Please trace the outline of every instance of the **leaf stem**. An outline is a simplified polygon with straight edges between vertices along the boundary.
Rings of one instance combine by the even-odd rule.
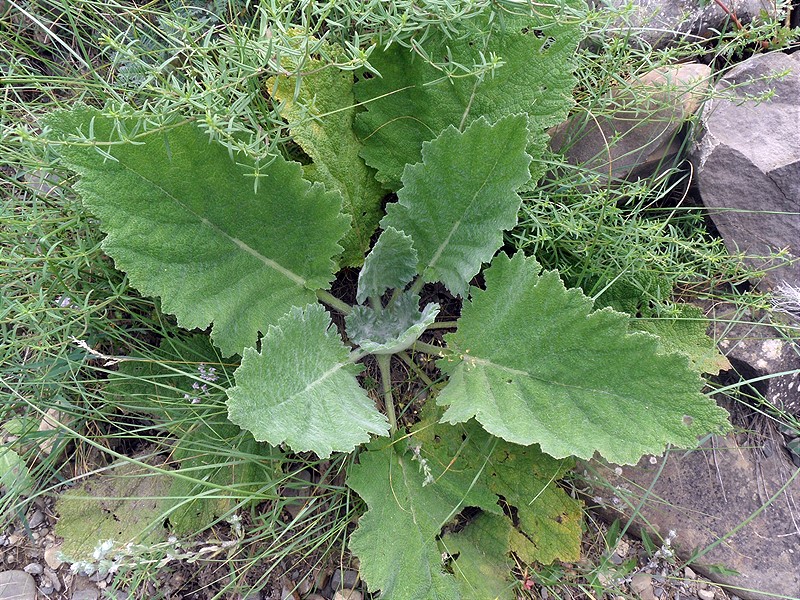
[[[316,293],[317,298],[322,302],[335,309],[346,316],[352,311],[352,307],[346,303],[325,290],[317,290]]]
[[[457,321],[439,321],[433,323],[426,328],[426,330],[439,329],[456,329],[458,325],[457,326]]]
[[[423,381],[429,388],[433,386],[433,382],[425,373],[414,361],[408,352],[402,352],[397,354],[398,357],[406,363],[419,379]]]
[[[439,356],[447,349],[444,347],[436,346],[432,344],[425,343],[418,340],[410,347],[414,351],[421,352],[438,356]]]
[[[391,375],[391,355],[387,354],[377,354],[376,357],[378,363],[382,383],[385,407],[390,426],[390,433],[393,434],[397,431],[397,422],[395,410],[391,388],[392,388]]]

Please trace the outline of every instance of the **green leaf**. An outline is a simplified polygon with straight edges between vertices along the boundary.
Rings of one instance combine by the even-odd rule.
[[[491,504],[484,502],[479,505],[482,509],[502,516],[500,501],[507,507],[513,507],[516,516],[518,531],[527,541],[526,560],[546,564],[556,560],[575,561],[580,555],[582,509],[580,504],[555,485],[574,465],[572,460],[556,459],[544,453],[536,446],[519,446],[491,436],[474,421],[458,427],[443,425],[432,426],[424,419],[412,437],[420,446],[422,455],[433,470],[465,474],[472,479],[461,484],[466,489],[473,488],[476,494],[485,489],[492,499]]]
[[[356,100],[368,109],[356,117],[356,127],[365,147],[363,154],[367,163],[378,171],[377,178],[391,190],[400,189],[404,165],[419,162],[423,143],[432,139],[450,125],[461,129],[481,116],[493,122],[511,114],[526,113],[529,119],[528,153],[537,158],[546,150],[548,137],[544,130],[563,121],[572,103],[571,94],[575,81],[572,74],[576,49],[581,37],[579,20],[561,12],[570,10],[565,3],[560,8],[536,7],[537,17],[506,16],[490,21],[488,16],[456,24],[449,34],[436,31],[411,49],[396,45],[377,50],[370,55],[370,65],[380,73],[379,78],[362,72],[354,89]],[[471,69],[494,54],[504,63],[491,72],[478,76],[458,72],[451,78],[422,58],[421,51],[426,53],[433,62],[461,65]],[[544,163],[531,163],[531,176],[535,182],[544,172]],[[583,3],[569,2],[573,6]]]
[[[345,319],[347,333],[351,340],[363,350],[372,354],[393,354],[409,348],[435,319],[441,307],[430,302],[421,312],[419,308],[419,295],[406,292],[400,295],[386,308],[377,311],[369,306],[356,306]]]
[[[325,64],[312,58],[303,62],[302,71],[309,73],[300,77],[299,86],[296,76],[281,76],[268,81],[273,96],[281,101],[280,114],[287,122],[293,139],[314,162],[305,169],[305,178],[323,183],[328,190],[337,190],[343,195],[343,212],[351,217],[352,228],[341,241],[344,250],[341,260],[342,267],[361,265],[381,215],[381,199],[385,192],[359,154],[362,147],[353,130],[355,103],[353,96],[353,74]],[[298,67],[293,64],[283,65],[293,73]],[[287,53],[282,58],[284,63],[293,61]]]
[[[164,540],[167,532],[163,526],[162,499],[166,496],[170,486],[170,477],[147,464],[154,463],[156,459],[152,458],[146,464],[124,463],[110,470],[90,476],[80,486],[58,495],[55,506],[59,518],[55,527],[55,534],[63,538],[62,552],[73,561],[84,560],[94,562],[92,554],[99,542],[113,539],[114,545],[108,555],[113,556],[128,543],[149,545]]]
[[[491,125],[484,119],[478,119],[462,133],[451,126],[434,140],[423,145],[421,163],[407,166],[403,176],[403,188],[398,194],[398,201],[387,206],[387,214],[381,222],[383,228],[393,227],[411,237],[418,256],[418,269],[426,282],[442,281],[453,294],[466,295],[469,281],[479,272],[483,262],[488,262],[503,242],[502,232],[515,226],[521,199],[515,192],[529,177],[528,166],[531,159],[525,152],[526,136],[526,123],[524,115],[512,115]]]
[[[369,434],[386,435],[388,431],[388,420],[380,413],[355,379],[359,367],[351,362],[350,353],[323,307],[316,303],[303,309],[295,307],[274,326],[270,327],[262,342],[262,352],[249,348],[245,350],[240,367],[235,372],[236,386],[228,390],[229,417],[232,422],[251,432],[257,441],[265,441],[277,446],[285,441],[293,451],[312,451],[322,458],[329,457],[332,451],[350,452],[358,445],[369,440]]]
[[[125,119],[116,121],[91,108],[79,106],[70,111],[56,111],[45,120],[57,138],[75,141],[60,148],[65,164],[82,176],[77,188],[87,207],[100,218],[102,229],[108,233],[103,245],[118,267],[128,273],[131,283],[144,294],[160,296],[164,310],[176,315],[182,328],[206,328],[213,322],[212,338],[227,357],[255,344],[259,334],[294,306],[316,301],[314,291],[328,286],[337,267],[332,258],[342,251],[337,242],[348,229],[346,216],[340,214],[341,201],[338,192],[329,192],[302,179],[302,167],[276,156],[269,165],[260,165],[257,192],[251,176],[255,166],[242,155],[232,160],[224,146],[209,142],[207,135],[192,124],[132,135],[138,125]],[[128,131],[137,143],[119,143],[121,132]]]
[[[372,592],[382,591],[381,598],[385,600],[445,600],[458,598],[455,579],[444,571],[436,540],[443,525],[457,513],[466,497],[444,486],[425,485],[426,477],[412,452],[407,451],[404,441],[391,442],[375,441],[359,457],[359,464],[351,468],[347,480],[348,484],[368,504],[368,511],[360,518],[358,528],[351,536],[350,547],[361,560],[360,572]]]
[[[454,426],[437,423],[438,409],[432,404],[433,412],[426,410],[422,420],[411,433],[394,442],[375,441],[359,457],[360,464],[350,468],[347,483],[366,501],[368,508],[351,540],[351,548],[360,559],[362,575],[372,592],[382,591],[382,598],[416,599],[460,597],[453,592],[456,582],[463,592],[462,598],[493,598],[506,592],[511,551],[527,562],[550,562],[556,558],[575,561],[580,553],[582,507],[555,484],[572,466],[572,461],[556,460],[534,448],[519,447],[489,435],[476,423]],[[466,507],[476,507],[506,522],[500,526],[509,531],[501,543],[481,546],[489,564],[506,571],[491,583],[487,581],[482,588],[491,592],[474,594],[466,592],[466,583],[456,570],[456,581],[448,574],[443,574],[442,552],[454,553],[448,544],[441,545],[437,541],[442,529]],[[507,510],[514,510],[519,520],[519,528],[514,527],[506,515]]]
[[[662,349],[667,352],[678,352],[687,356],[693,368],[701,372],[716,375],[721,371],[732,369],[729,361],[719,350],[715,342],[706,334],[708,322],[700,308],[683,304],[678,306],[679,316],[672,318],[633,319],[630,327],[634,330],[647,332],[658,336]]]
[[[661,354],[657,339],[647,334],[628,334],[628,316],[609,309],[592,312],[592,301],[576,289],[566,290],[555,272],[541,273],[538,263],[519,254],[510,259],[501,253],[485,272],[486,290],[472,289],[472,300],[464,304],[456,333],[445,336],[449,346],[459,358],[456,364],[441,360],[439,364],[452,375],[436,402],[449,406],[443,419],[454,424],[475,417],[488,432],[521,445],[539,443],[543,451],[555,457],[577,456],[588,459],[598,452],[612,462],[635,463],[644,453],[660,454],[668,443],[687,448],[696,445],[698,435],[729,429],[726,412],[700,392],[703,380],[689,366],[686,358],[677,354]]]
[[[32,493],[34,482],[26,463],[18,453],[10,447],[6,445],[0,445],[0,488],[10,497],[14,494],[23,494],[28,495]]]
[[[388,227],[381,234],[370,253],[367,257],[359,274],[357,297],[358,302],[362,303],[369,297],[380,298],[389,289],[401,289],[414,278],[417,272],[417,265],[418,257],[410,237],[392,227]]]
[[[449,555],[455,557],[452,567],[462,598],[472,598],[506,600],[516,600],[518,596],[514,592],[514,578],[510,575],[514,564],[509,555],[512,549],[520,551],[520,557],[524,556],[524,551],[530,543],[519,532],[514,529],[509,519],[505,517],[485,513],[478,516],[457,533],[449,533],[442,538],[441,545]]]

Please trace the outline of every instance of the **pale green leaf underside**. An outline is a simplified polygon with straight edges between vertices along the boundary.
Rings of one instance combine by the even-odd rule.
[[[441,281],[453,294],[465,296],[470,281],[502,245],[502,232],[515,226],[521,200],[515,191],[529,179],[528,167],[531,158],[525,151],[527,132],[525,115],[511,115],[492,125],[483,119],[476,120],[462,133],[450,126],[434,140],[423,145],[421,163],[407,166],[403,176],[403,187],[398,193],[398,201],[387,206],[386,215],[380,223],[383,228],[393,227],[410,236],[418,256],[418,270],[427,282]]]
[[[407,292],[400,295],[392,305],[378,312],[370,306],[357,306],[346,318],[347,333],[351,340],[363,350],[372,354],[393,354],[409,348],[435,319],[439,311],[439,305],[430,303],[420,312],[419,307],[419,296]]]
[[[357,296],[358,302],[362,303],[369,297],[380,298],[389,289],[401,289],[412,280],[417,273],[417,265],[418,257],[410,237],[392,227],[388,227],[381,234],[367,257],[359,274]]]
[[[0,445],[0,489],[10,497],[12,493],[27,494],[31,494],[33,490],[34,481],[25,462],[16,451],[9,446],[4,445]]]
[[[476,418],[488,432],[523,446],[539,442],[544,452],[556,457],[576,456],[589,459],[596,452],[615,463],[634,463],[645,453],[660,454],[668,443],[687,448],[696,445],[698,435],[724,430],[728,427],[727,413],[700,392],[702,381],[682,355],[660,353],[657,338],[644,334],[627,334],[628,316],[609,309],[592,312],[592,302],[577,289],[566,290],[555,272],[540,273],[539,264],[518,254],[511,259],[501,253],[485,272],[487,290],[472,289],[472,300],[464,304],[457,332],[446,336],[449,345],[462,359],[455,365],[439,361],[452,377],[436,401],[449,407],[442,419],[454,423]]]
[[[381,215],[380,202],[385,192],[359,154],[362,147],[353,130],[355,107],[352,72],[341,70],[310,58],[302,66],[302,70],[308,73],[301,78],[299,88],[296,77],[279,77],[268,82],[274,96],[281,101],[281,115],[288,123],[293,138],[314,162],[305,168],[305,178],[323,183],[328,190],[338,190],[342,195],[344,212],[352,218],[352,227],[340,243],[344,249],[341,261],[342,266],[361,265]],[[292,71],[297,68],[294,64],[283,65]]]
[[[102,230],[108,234],[103,247],[141,292],[161,297],[164,310],[177,316],[179,325],[188,328],[205,328],[213,323],[212,338],[226,356],[242,352],[243,347],[252,346],[270,323],[274,323],[292,307],[315,301],[314,290],[329,286],[337,267],[332,258],[342,251],[337,242],[348,229],[347,217],[340,214],[341,201],[338,192],[326,192],[320,184],[313,186],[302,178],[301,166],[278,157],[268,166],[261,165],[258,192],[254,187],[247,160],[239,156],[234,163],[225,148],[210,141],[195,125],[187,124],[137,137],[137,144],[100,145],[110,159],[89,144],[61,147],[64,163],[81,175],[77,188],[87,207],[100,218]],[[91,130],[97,142],[118,141],[112,120],[85,106],[51,114],[45,122],[61,140],[80,132],[86,137]],[[135,126],[129,122],[121,122],[129,130]]]
[[[246,348],[240,367],[235,372],[236,386],[228,390],[228,414],[231,421],[252,433],[256,440],[277,445],[285,442],[295,452],[312,451],[324,459],[334,451],[348,452],[370,439],[369,434],[386,435],[389,429],[386,417],[379,413],[354,376],[359,368],[350,361],[349,350],[343,343],[324,308],[317,303],[303,309],[295,307],[274,326],[270,327],[262,342],[261,353]]]
[[[377,49],[370,57],[370,64],[382,75],[368,78],[362,75],[354,89],[356,100],[367,108],[356,119],[357,131],[365,146],[363,154],[368,164],[377,169],[379,180],[392,190],[400,189],[404,165],[419,162],[423,142],[431,140],[449,125],[461,128],[482,116],[493,122],[510,114],[525,113],[529,116],[530,132],[527,148],[532,156],[539,157],[547,145],[546,129],[563,121],[572,104],[571,93],[575,81],[572,74],[575,51],[581,38],[579,21],[566,15],[552,15],[560,9],[536,6],[537,18],[506,16],[489,25],[485,17],[458,24],[458,30],[448,36],[434,31],[421,45],[434,62],[466,65],[468,69],[493,53],[504,61],[503,65],[479,79],[475,76],[447,78],[445,74],[422,59],[418,52],[396,45],[385,50]],[[535,161],[530,167],[534,183],[544,173],[544,164]],[[477,41],[491,31],[488,46]]]

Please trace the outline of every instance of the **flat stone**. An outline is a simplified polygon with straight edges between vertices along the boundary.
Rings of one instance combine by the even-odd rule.
[[[333,573],[330,585],[331,589],[335,591],[341,588],[348,588],[352,589],[355,588],[358,582],[358,572],[352,569],[336,569]]]
[[[679,40],[685,38],[701,41],[716,31],[724,30],[727,23],[729,30],[734,27],[725,11],[715,2],[697,2],[693,0],[593,0],[589,3],[597,10],[603,12],[611,11],[619,16],[611,27],[603,27],[599,34],[623,36],[628,43],[664,48]],[[763,13],[779,19],[783,17],[784,11],[776,10],[776,4],[770,0],[726,0],[726,4],[734,10],[741,23],[746,24]]]
[[[359,591],[347,588],[343,588],[343,589],[336,591],[334,595],[332,600],[363,600],[363,594]]]
[[[87,588],[73,592],[72,600],[98,600],[100,593],[97,588]]]
[[[43,568],[41,564],[35,563],[31,563],[26,565],[23,570],[27,573],[33,575],[39,575],[43,573]]]
[[[606,96],[604,105],[599,108],[596,115],[578,114],[549,132],[551,136],[551,148],[563,154],[568,163],[578,166],[589,172],[597,185],[604,185],[610,175],[612,180],[632,179],[650,176],[668,167],[680,147],[676,136],[686,119],[695,113],[710,90],[711,69],[704,64],[688,63],[654,70],[632,80]]]
[[[711,590],[704,589],[697,592],[698,598],[701,600],[713,600],[715,597],[715,591]]]
[[[729,585],[737,589],[737,595],[746,600],[765,600],[780,596],[800,599],[800,553],[797,541],[800,534],[796,522],[793,499],[800,497],[800,478],[789,481],[796,470],[783,453],[777,452],[766,458],[750,439],[739,440],[734,434],[725,437],[715,436],[695,450],[672,449],[653,466],[646,457],[635,466],[625,466],[620,477],[614,472],[615,466],[593,461],[582,466],[613,487],[615,495],[625,500],[612,505],[602,487],[589,492],[603,500],[599,513],[606,521],[633,518],[632,533],[645,529],[653,536],[652,527],[664,538],[671,530],[677,534],[671,546],[683,561],[694,555],[692,570],[721,585]],[[737,574],[722,574],[714,565],[723,565]]]
[[[757,269],[767,269],[761,285],[771,290],[785,283],[800,287],[800,242],[800,96],[800,52],[789,55],[777,52],[754,56],[731,69],[715,86],[715,96],[703,111],[703,132],[691,157],[696,169],[696,179],[702,201],[731,253],[745,253],[747,262]],[[768,257],[781,252],[784,259]]]
[[[651,575],[643,573],[638,573],[632,577],[630,585],[631,591],[638,595],[641,600],[655,600],[652,583],[652,579]]]
[[[9,571],[0,572],[0,600],[36,600],[36,583],[33,577],[29,574],[20,570],[13,570]]]
[[[56,570],[64,563],[59,557],[59,553],[61,552],[61,546],[59,543],[58,545],[48,546],[44,551],[44,561],[51,569]]]

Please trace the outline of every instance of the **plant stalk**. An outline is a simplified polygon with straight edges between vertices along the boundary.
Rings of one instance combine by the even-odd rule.
[[[391,373],[391,355],[387,354],[378,354],[376,357],[378,364],[382,383],[385,407],[390,426],[390,433],[393,434],[397,431],[397,422],[396,415],[391,388],[392,388]]]
[[[423,352],[429,354],[437,356],[441,356],[446,349],[446,348],[437,346],[423,342],[418,340],[411,346],[411,350],[419,352]]]
[[[332,295],[331,293],[325,290],[317,290],[316,295],[319,300],[343,314],[348,315],[352,311],[352,307],[346,303]]]

